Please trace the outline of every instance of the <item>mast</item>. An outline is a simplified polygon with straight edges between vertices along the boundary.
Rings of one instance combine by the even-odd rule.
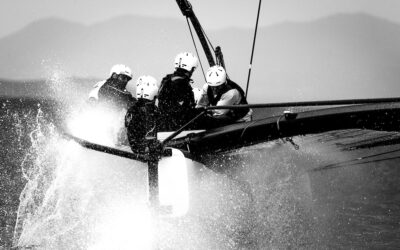
[[[193,26],[200,41],[206,56],[210,67],[215,65],[216,64],[214,58],[208,43],[207,42],[206,37],[202,28],[199,21],[194,13],[191,5],[188,0],[176,0],[177,3],[183,15],[187,17],[191,22]]]

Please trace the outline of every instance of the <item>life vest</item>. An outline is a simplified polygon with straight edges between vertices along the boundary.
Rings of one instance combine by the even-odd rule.
[[[234,82],[229,79],[227,79],[226,87],[225,87],[223,92],[218,94],[217,96],[214,96],[211,88],[209,86],[207,89],[207,95],[210,105],[215,106],[216,106],[219,100],[221,99],[222,95],[229,91],[233,89],[235,89],[239,92],[241,96],[240,100],[239,105],[244,104],[248,104],[247,100],[246,100],[244,92],[240,86]],[[245,108],[243,109],[234,109],[236,110],[231,109],[228,113],[227,115],[231,117],[233,118],[231,119],[237,120],[243,118],[250,110],[249,108]]]

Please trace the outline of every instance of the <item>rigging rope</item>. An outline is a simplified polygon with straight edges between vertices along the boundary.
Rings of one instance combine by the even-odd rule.
[[[195,49],[198,59],[199,62],[201,67],[204,79],[206,82],[206,79],[203,66],[201,62],[197,47],[195,41],[190,25],[188,18],[189,20],[188,16],[186,19],[188,26],[192,39]]]
[[[245,95],[247,98],[249,84],[250,80],[251,71],[252,67],[252,63],[253,59],[255,44],[257,31],[258,27],[259,17],[261,5],[262,0],[260,0],[259,3],[257,17],[255,29],[253,42],[252,49],[251,57],[249,67],[248,77],[247,82]]]
[[[200,27],[202,32],[207,40],[208,43],[213,51],[214,53],[215,51],[215,50],[210,40],[205,32],[202,27]]]
[[[200,27],[203,34],[212,50],[213,50],[214,53],[216,53],[216,51],[213,46],[210,40],[202,27]],[[218,57],[216,55],[216,61],[217,65],[223,66],[226,72],[227,79],[230,79],[226,68],[225,65],[220,64],[218,61]]]

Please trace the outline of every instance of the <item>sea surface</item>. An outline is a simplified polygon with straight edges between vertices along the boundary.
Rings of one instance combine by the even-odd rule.
[[[335,131],[321,134],[300,136],[255,145],[220,155],[206,167],[192,169],[190,184],[191,192],[189,213],[184,217],[164,219],[158,223],[159,249],[400,249],[400,134],[395,132],[352,130]],[[61,136],[65,114],[71,111],[62,104],[47,100],[22,98],[1,98],[0,103],[0,123],[2,131],[0,135],[0,249],[9,249],[14,246],[44,249],[132,249],[132,239],[142,244],[138,249],[148,249],[142,241],[150,230],[129,225],[107,242],[96,241],[96,236],[101,235],[118,220],[113,216],[104,222],[103,208],[110,205],[109,201],[130,203],[132,197],[142,197],[143,185],[139,185],[143,172],[139,165],[134,168],[111,165],[107,158],[97,159],[102,163],[95,166],[82,154],[75,154],[70,151],[68,142]],[[145,211],[132,218],[129,209],[127,215],[121,220],[140,220],[148,215]],[[282,110],[275,109],[259,112],[257,116],[278,115]],[[101,225],[95,231],[90,225]],[[111,206],[107,211],[115,211],[115,207]]]

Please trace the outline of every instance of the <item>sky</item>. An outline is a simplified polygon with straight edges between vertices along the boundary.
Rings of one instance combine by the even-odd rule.
[[[50,17],[56,17],[88,25],[107,20],[120,15],[132,14],[158,17],[183,18],[175,0],[57,0],[0,0],[0,38],[19,30],[33,21]],[[286,21],[306,21],[338,13],[361,12],[384,18],[395,22],[400,23],[400,0],[273,0],[262,0],[260,22],[260,27]],[[193,8],[203,27],[208,30],[232,27],[254,27],[259,0],[191,0]]]

